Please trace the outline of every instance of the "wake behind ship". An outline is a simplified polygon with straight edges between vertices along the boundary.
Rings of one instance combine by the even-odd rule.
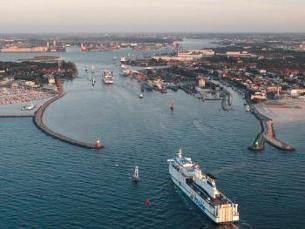
[[[182,154],[182,150],[180,149],[177,154],[176,158],[168,160],[169,164],[169,172],[173,181],[195,204],[198,208],[208,216],[211,220],[217,224],[235,222],[239,220],[238,204],[235,204],[230,200],[222,193],[217,189],[215,180],[216,178],[209,174],[204,174],[200,169],[198,164],[192,162],[191,158],[184,157]]]

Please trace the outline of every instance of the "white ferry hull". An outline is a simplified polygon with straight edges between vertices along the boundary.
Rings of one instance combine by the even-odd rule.
[[[227,222],[222,222],[220,218],[216,217],[215,216],[215,208],[210,206],[211,205],[207,202],[198,194],[187,184],[184,176],[182,175],[175,169],[170,164],[169,168],[169,172],[173,181],[178,188],[192,200],[192,202],[216,224],[225,223],[229,223]],[[233,220],[230,222],[234,222],[239,220],[239,216],[233,216]]]

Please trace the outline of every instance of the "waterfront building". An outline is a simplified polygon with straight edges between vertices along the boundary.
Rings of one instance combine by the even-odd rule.
[[[202,57],[210,57],[215,55],[215,51],[211,49],[203,49],[199,50],[189,50],[193,53],[197,53],[202,55]]]
[[[254,95],[251,95],[251,100],[254,102],[262,102],[267,100],[266,93],[262,92],[255,92]]]
[[[268,86],[266,90],[267,90],[268,93],[281,93],[282,89],[282,86]]]
[[[0,52],[7,53],[25,53],[42,52],[48,52],[48,48],[47,46],[43,47],[45,46],[33,47],[21,47],[15,46],[11,46],[9,47],[8,47],[0,49]]]
[[[176,55],[178,56],[156,56],[152,57],[153,59],[158,60],[163,60],[168,62],[172,61],[187,62],[197,60],[202,58],[203,56],[203,54],[199,52],[197,53],[191,51],[187,51],[185,52],[180,52]]]
[[[200,88],[204,88],[206,85],[207,81],[207,77],[205,77],[201,75],[200,75],[197,77],[198,81],[198,85]]]
[[[293,97],[297,97],[305,94],[305,88],[301,88],[297,89],[291,89],[290,91],[290,95]]]
[[[241,53],[240,51],[227,51],[226,54],[227,57],[240,57]]]
[[[55,84],[55,79],[53,75],[48,75],[48,84]]]

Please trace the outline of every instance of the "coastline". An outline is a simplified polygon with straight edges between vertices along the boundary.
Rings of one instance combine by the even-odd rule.
[[[259,111],[261,113],[270,118],[277,124],[282,124],[294,122],[305,122],[305,101],[300,99],[284,99],[274,102],[266,102],[259,104],[255,105],[255,106]]]
[[[293,146],[282,141],[277,139],[274,128],[274,124],[283,123],[282,119],[287,122],[287,116],[280,113],[282,120],[278,119],[273,113],[274,112],[269,111],[267,105],[263,103],[257,104],[253,104],[250,97],[250,92],[244,89],[242,89],[229,82],[224,82],[219,80],[220,83],[235,90],[235,89],[241,89],[241,91],[237,90],[239,94],[243,95],[246,102],[249,106],[251,112],[260,123],[261,128],[261,132],[257,136],[252,145],[247,148],[253,151],[259,152],[257,151],[263,151],[265,143],[267,143],[272,146],[280,150],[285,151],[289,151],[291,152],[297,150]],[[290,111],[292,108],[299,109],[299,111],[303,112],[304,116],[299,116],[302,118],[301,120],[305,121],[305,101],[303,101],[303,110],[301,110],[300,104],[295,104],[289,105],[285,103],[277,105],[282,105],[280,109],[284,109],[292,115],[295,113]],[[291,99],[288,100],[291,102]]]

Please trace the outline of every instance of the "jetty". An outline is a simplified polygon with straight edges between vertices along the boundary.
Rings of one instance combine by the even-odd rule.
[[[222,109],[225,111],[229,111],[232,110],[232,99],[233,99],[231,94],[227,89],[223,88],[221,94],[222,99],[221,102]]]
[[[64,96],[65,94],[62,87],[61,83],[58,79],[57,85],[59,89],[59,94],[53,97],[47,101],[37,109],[34,115],[33,120],[34,124],[42,131],[48,135],[52,137],[60,140],[64,142],[88,149],[100,149],[104,147],[104,146],[98,139],[96,142],[92,143],[83,142],[63,135],[52,130],[43,122],[43,117],[44,113],[48,107],[50,105],[56,101]]]
[[[272,145],[277,148],[281,150],[290,151],[295,151],[295,148],[288,144],[287,144],[276,138],[272,120],[269,120],[265,122],[266,127],[266,131],[264,137],[267,142],[271,145]]]
[[[270,145],[279,149],[279,150],[286,151],[295,151],[295,149],[292,145],[287,144],[280,140],[276,138],[275,129],[274,131],[273,123],[272,119],[260,113],[258,110],[252,103],[249,95],[246,95],[245,98],[252,111],[252,113],[259,121],[261,125],[261,132],[256,138],[252,146],[249,147],[250,150],[258,151],[262,151],[264,148],[265,141],[266,142]]]

